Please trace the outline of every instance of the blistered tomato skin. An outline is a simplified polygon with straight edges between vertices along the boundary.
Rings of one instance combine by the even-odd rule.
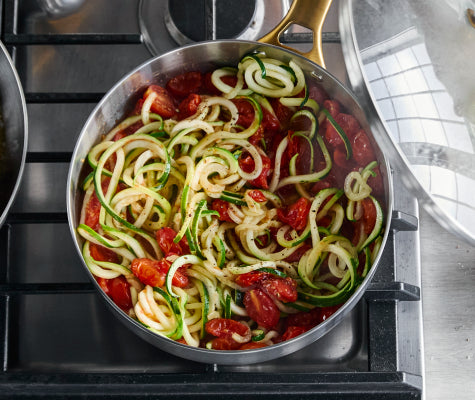
[[[145,258],[141,258],[132,260],[131,268],[132,272],[143,284],[155,287],[162,287],[165,282],[167,273],[171,265],[171,262],[164,258],[158,261]],[[182,288],[186,287],[190,283],[187,275],[186,274],[186,269],[182,267],[176,271],[172,279],[172,285]]]
[[[229,215],[229,211],[230,205],[231,204],[226,201],[218,199],[214,199],[211,205],[211,208],[219,213],[219,220],[222,221],[233,222],[233,221]]]
[[[265,108],[262,108],[263,116],[262,122],[261,124],[264,131],[274,133],[279,131],[280,127],[280,123],[276,116],[275,116]]]
[[[85,220],[85,224],[97,232],[98,232],[100,228],[99,217],[101,206],[100,202],[95,192],[94,192],[90,198],[89,202],[86,206]],[[102,190],[105,193],[107,190],[111,179],[107,178],[101,182]]]
[[[154,92],[156,96],[151,106],[151,111],[159,115],[164,118],[170,118],[176,114],[176,110],[173,99],[170,95],[167,90],[160,86],[156,85],[150,85],[144,94],[143,99],[145,100],[148,96]]]
[[[184,98],[193,93],[197,93],[201,89],[203,82],[203,77],[200,71],[191,71],[177,76],[169,80],[165,88],[174,96],[178,98]]]
[[[324,101],[329,99],[329,95],[326,92],[322,87],[318,85],[319,86],[311,86],[308,88],[309,92],[309,98],[313,99],[314,100],[319,104],[324,104]]]
[[[281,129],[287,129],[288,126],[293,113],[292,109],[288,107],[283,105],[280,101],[280,99],[271,99],[270,102],[276,116],[280,124]]]
[[[236,106],[238,110],[239,116],[237,124],[245,128],[247,128],[251,125],[255,118],[255,113],[254,108],[250,102],[245,99],[233,99],[232,101]]]
[[[282,337],[283,341],[293,338],[309,330],[318,325],[327,319],[339,309],[341,305],[329,307],[317,307],[309,311],[304,312],[304,311],[289,315],[285,320],[286,330]]]
[[[189,254],[190,252],[189,246],[186,238],[182,238],[178,243],[173,243],[177,233],[173,229],[169,227],[165,227],[160,229],[156,232],[156,236],[157,242],[160,248],[165,255],[165,256],[171,253],[173,254],[180,255]]]
[[[353,139],[356,134],[360,129],[360,126],[357,120],[352,115],[348,114],[340,113],[334,117],[335,122],[340,126],[350,141]],[[324,124],[324,135],[327,142],[329,146],[333,149],[340,146],[344,146],[344,142],[340,135],[331,124],[326,120]]]
[[[372,231],[375,225],[376,221],[376,210],[375,206],[373,202],[370,198],[366,198],[362,200],[363,210],[363,214],[364,230],[367,235],[369,235]]]
[[[153,260],[145,258],[135,259],[132,261],[131,268],[132,272],[143,284],[148,285],[155,287],[160,287],[164,285],[166,276],[166,273],[162,272],[158,261]]]
[[[224,318],[216,318],[211,320],[206,323],[205,328],[206,332],[214,336],[221,338],[230,338],[235,332],[239,335],[244,337],[250,335],[250,328],[246,325],[238,321],[230,319]]]
[[[190,94],[189,96],[182,101],[179,105],[178,110],[179,108],[178,119],[180,120],[184,119],[193,115],[197,112],[199,105],[201,102],[201,97],[197,94]]]
[[[112,279],[106,279],[98,277],[94,277],[106,295],[110,297],[118,307],[124,311],[124,312],[128,312],[133,306],[130,291],[130,286],[124,276],[120,276]]]
[[[119,276],[109,281],[110,294],[109,295],[117,306],[127,313],[132,307],[132,301],[130,291],[130,286],[125,277],[123,276]]]
[[[188,286],[189,284],[189,279],[187,274],[186,273],[186,265],[184,266],[179,268],[175,273],[172,279],[172,285],[177,287],[184,288]],[[171,264],[170,262],[169,265],[167,269],[167,273]]]
[[[97,261],[101,261],[108,262],[117,263],[119,262],[119,258],[117,254],[111,250],[103,246],[98,245],[94,243],[90,243],[90,254],[93,259]]]
[[[263,202],[267,201],[267,199],[263,193],[259,190],[249,190],[248,193],[251,198],[257,202]]]
[[[260,175],[255,179],[247,182],[252,186],[257,188],[268,189],[269,185],[268,181],[271,174],[271,166],[272,164],[270,158],[262,154],[261,153],[262,165],[262,171]],[[239,157],[239,165],[242,170],[248,173],[253,172],[255,167],[254,159],[249,155],[244,156],[246,157]]]
[[[344,150],[340,147],[339,147],[334,150],[333,155],[333,160],[335,165],[346,173],[346,171],[348,168],[349,163],[347,159],[346,151]]]
[[[245,293],[243,302],[249,317],[262,327],[270,329],[276,327],[279,322],[280,316],[280,312],[279,310],[271,298],[261,289],[252,289]]]
[[[296,302],[298,294],[297,291],[297,285],[296,281],[289,277],[286,278],[276,278],[264,280],[260,285],[265,292],[273,297],[278,300],[284,302]]]
[[[307,221],[311,205],[310,201],[302,197],[293,204],[288,207],[281,209],[277,209],[277,214],[280,221],[291,226],[293,228],[298,231],[300,231],[306,227]]]
[[[340,104],[338,101],[332,100],[325,100],[323,103],[323,107],[327,109],[332,117],[335,118],[340,112]]]
[[[261,147],[262,145],[262,141],[265,141],[265,133],[264,129],[261,125],[253,135],[248,139],[249,141],[252,145]]]
[[[356,162],[359,166],[364,167],[376,159],[374,152],[368,137],[364,130],[359,130],[354,137],[351,144],[353,151],[353,157]]]
[[[308,330],[309,329],[304,326],[289,326],[282,336],[282,341],[286,341],[296,337],[300,335]]]
[[[238,275],[238,276],[235,280],[236,283],[243,288],[245,288],[257,285],[263,282],[264,280],[269,279],[273,276],[271,273],[267,272],[256,271],[252,271],[247,273]]]
[[[253,271],[238,276],[235,281],[237,284],[243,288],[257,288],[261,289],[266,293],[277,300],[284,302],[293,302],[297,300],[297,285],[296,281],[289,277],[283,278],[277,276],[269,272]]]
[[[205,328],[206,332],[211,335],[217,337],[211,340],[211,347],[215,350],[238,350],[242,345],[242,343],[238,342],[233,339],[233,334],[237,334],[244,340],[250,340],[251,334],[248,326],[238,321],[224,318],[217,318],[211,320],[206,323]]]
[[[318,324],[322,321],[322,317],[321,312],[322,308],[317,307],[307,312],[302,311],[295,314],[291,314],[287,317],[286,322],[287,326],[294,326],[312,328]]]
[[[384,185],[382,175],[379,167],[378,167],[373,170],[375,172],[376,176],[371,176],[369,177],[367,182],[370,186],[372,188],[372,192],[371,192],[374,197],[383,197],[384,195]]]

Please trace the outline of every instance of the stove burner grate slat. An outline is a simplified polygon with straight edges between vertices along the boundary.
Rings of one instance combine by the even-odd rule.
[[[3,38],[4,44],[13,46],[22,45],[66,45],[101,45],[108,44],[112,45],[119,44],[141,44],[142,40],[140,34],[55,34],[44,34],[40,35],[36,34],[27,34],[5,33]]]

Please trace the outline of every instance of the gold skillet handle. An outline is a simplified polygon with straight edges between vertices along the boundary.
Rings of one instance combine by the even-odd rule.
[[[472,9],[468,8],[466,11],[469,22],[471,25],[471,26],[475,28],[475,11]]]
[[[261,42],[278,46],[299,53],[312,61],[325,68],[322,49],[322,27],[328,11],[333,0],[294,0],[287,14],[284,18],[274,29],[259,40]],[[279,40],[280,35],[292,24],[300,25],[309,29],[313,32],[313,46],[311,50],[305,53],[284,45]]]

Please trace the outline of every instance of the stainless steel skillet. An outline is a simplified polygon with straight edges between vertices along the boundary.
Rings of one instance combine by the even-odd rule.
[[[80,177],[86,156],[92,146],[99,141],[101,136],[109,131],[132,108],[145,87],[153,83],[164,85],[170,78],[187,71],[197,70],[208,71],[217,67],[237,64],[244,54],[254,51],[264,51],[268,56],[286,61],[292,60],[300,66],[311,84],[321,85],[331,97],[341,102],[349,113],[355,116],[368,134],[376,152],[385,186],[385,200],[382,205],[386,216],[390,216],[392,209],[392,185],[387,160],[379,148],[367,120],[365,114],[352,94],[329,72],[308,57],[315,58],[318,63],[324,64],[321,49],[320,32],[330,1],[295,0],[287,16],[277,28],[262,40],[275,44],[233,40],[224,40],[200,43],[180,48],[147,61],[128,74],[109,91],[92,112],[81,132],[73,154],[68,177],[67,195],[68,218],[71,231],[78,253],[81,258],[82,238],[76,233],[82,197],[80,186]],[[139,323],[126,315],[105,295],[90,274],[92,280],[108,305],[125,325],[145,340],[163,350],[184,358],[207,363],[228,364],[247,364],[261,362],[283,356],[303,348],[326,334],[342,320],[358,303],[376,271],[388,234],[386,228],[381,249],[370,272],[352,296],[333,316],[309,331],[289,341],[260,349],[237,351],[219,351],[191,347],[154,334]],[[291,23],[297,23],[317,31],[314,49],[303,55],[282,47],[278,40],[279,33]],[[90,273],[84,262],[88,275]]]
[[[28,137],[28,124],[26,106],[23,92],[20,81],[11,59],[4,45],[0,41],[0,111],[1,115],[0,128],[0,228],[4,222],[18,190],[23,172],[26,156]]]

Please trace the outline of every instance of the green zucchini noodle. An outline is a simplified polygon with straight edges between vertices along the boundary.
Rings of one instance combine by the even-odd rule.
[[[160,95],[153,91],[144,98],[138,114],[123,119],[92,148],[87,157],[87,165],[91,171],[83,184],[84,193],[78,231],[84,241],[82,252],[86,265],[98,281],[123,277],[128,285],[133,307],[127,310],[128,314],[154,333],[194,346],[212,348],[206,328],[207,322],[217,318],[233,318],[249,328],[244,335],[233,331],[231,339],[239,345],[253,342],[263,345],[271,345],[283,339],[277,327],[267,327],[252,319],[242,298],[248,290],[237,277],[261,271],[283,280],[288,278],[296,284],[299,299],[288,301],[276,295],[269,294],[282,318],[300,312],[344,303],[355,290],[374,260],[381,245],[383,212],[369,182],[378,167],[376,162],[348,173],[341,187],[326,187],[315,192],[312,186],[324,179],[336,166],[319,128],[327,117],[321,110],[323,105],[309,98],[304,73],[295,61],[285,63],[262,54],[244,56],[236,68],[219,68],[211,72],[211,81],[223,95],[204,94],[195,112],[183,119],[163,118],[154,111],[154,103]],[[305,118],[311,127],[284,137],[274,149],[271,169],[265,162],[269,149],[252,139],[262,124],[264,112],[277,119],[271,101],[278,99],[295,114],[292,121]],[[144,284],[135,269],[135,262],[144,259],[166,263],[162,284]],[[308,214],[299,229],[281,215],[296,199],[295,195],[306,201]],[[173,244],[186,243],[186,254],[165,253],[156,233],[170,228],[176,233]],[[293,140],[301,140],[311,157],[309,171],[302,173],[298,166],[298,152],[290,159],[286,158]],[[239,125],[240,112],[235,100],[247,103],[255,115],[247,126]],[[370,230],[361,223],[368,206],[376,210],[377,220]],[[95,257],[96,246],[105,247],[111,256],[106,260]],[[88,226],[93,203],[97,207],[98,221],[96,226]],[[255,183],[267,171],[268,189]],[[294,189],[293,199],[286,198],[281,190],[287,187]],[[344,232],[355,222],[355,237],[347,237]],[[187,284],[179,285],[174,279],[186,274]]]

